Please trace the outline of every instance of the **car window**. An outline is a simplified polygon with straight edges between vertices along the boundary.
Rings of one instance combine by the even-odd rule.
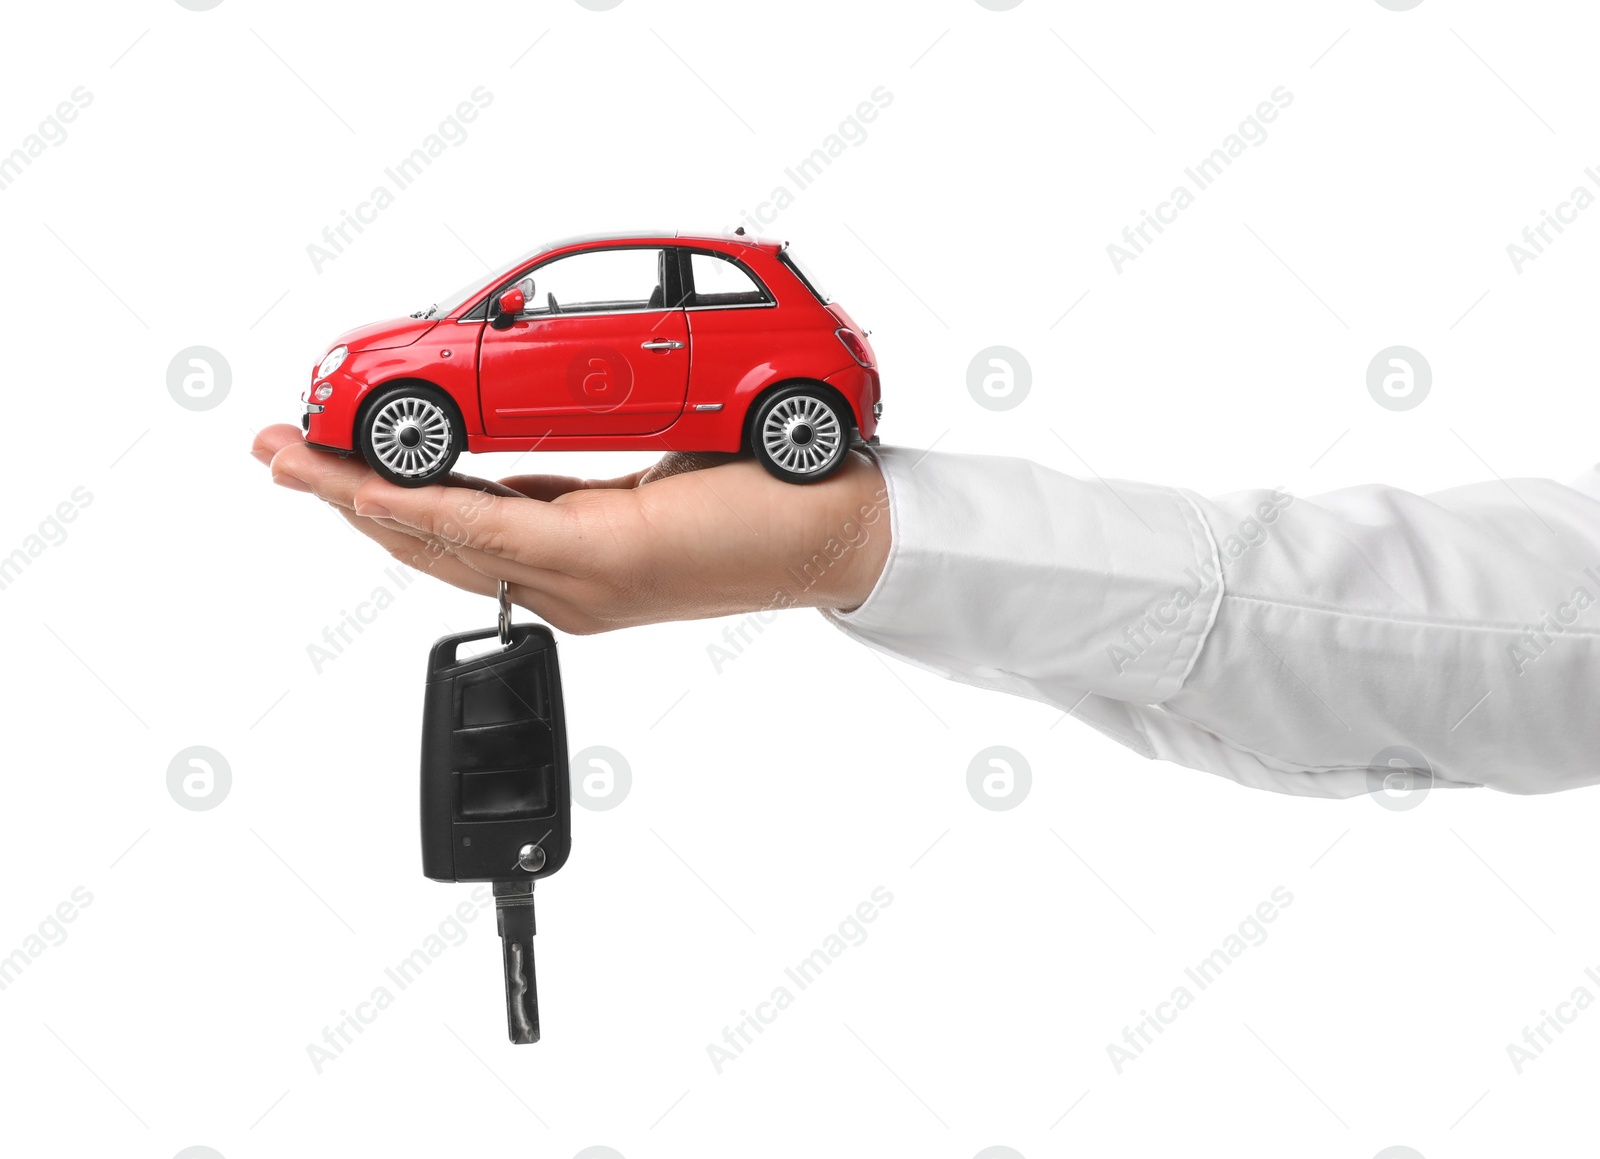
[[[827,294],[805,266],[790,252],[786,250],[779,254],[779,260],[788,267],[822,304],[826,305],[831,302],[831,297]]]
[[[736,260],[720,255],[696,251],[689,254],[693,289],[692,306],[717,306],[764,305],[771,299],[755,279]]]
[[[660,306],[664,299],[662,276],[664,269],[664,252],[661,248],[647,247],[584,251],[554,260],[532,271],[533,292],[528,298],[526,314],[536,315],[633,310]]]

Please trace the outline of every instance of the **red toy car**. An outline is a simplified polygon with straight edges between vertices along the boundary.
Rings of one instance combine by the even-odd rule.
[[[738,451],[748,447],[772,475],[798,484],[826,478],[840,467],[854,438],[874,442],[881,408],[879,374],[865,332],[822,292],[782,244],[737,235],[691,236],[665,232],[569,239],[539,248],[491,276],[484,276],[409,318],[368,325],[342,336],[314,370],[302,425],[310,444],[345,455],[359,452],[380,475],[397,484],[420,487],[445,477],[462,451],[587,450]]]

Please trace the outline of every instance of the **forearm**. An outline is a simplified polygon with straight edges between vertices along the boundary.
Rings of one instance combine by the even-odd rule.
[[[1085,482],[1019,459],[932,454],[886,447],[879,454],[891,511],[892,543],[882,574],[867,600],[853,612],[832,616],[841,627],[882,649],[969,682],[1067,705],[1087,691],[1138,703],[1159,703],[1181,687],[1208,627],[1220,593],[1208,532],[1192,500],[1172,489],[1141,484]]]
[[[1208,500],[1169,488],[1078,480],[1020,461],[887,450],[881,456],[892,512],[893,545],[879,584],[859,610],[833,619],[868,643],[952,678],[1054,703],[1142,752],[1282,791],[1337,796],[1367,791],[1373,759],[1398,744],[1417,751],[1442,783],[1484,783],[1517,791],[1544,791],[1597,778],[1590,754],[1600,746],[1591,702],[1600,678],[1600,613],[1586,610],[1600,597],[1600,501],[1580,490],[1545,481],[1488,484],[1425,498],[1378,486],[1308,500],[1266,490]],[[1561,632],[1533,630],[1548,611]]]

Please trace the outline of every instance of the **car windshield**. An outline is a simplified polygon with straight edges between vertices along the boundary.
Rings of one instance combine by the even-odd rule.
[[[412,317],[426,320],[446,316],[467,303],[480,289],[498,282],[525,264],[551,248],[547,243],[537,247],[494,271],[478,275],[469,282],[448,294],[441,296],[431,305],[414,313]]]

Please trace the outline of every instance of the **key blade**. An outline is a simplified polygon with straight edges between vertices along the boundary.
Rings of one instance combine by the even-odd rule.
[[[506,998],[508,1034],[512,1044],[529,1044],[539,1042],[540,1034],[533,941],[536,932],[532,880],[511,882],[494,882],[493,886],[497,915],[497,928],[501,939]]]

